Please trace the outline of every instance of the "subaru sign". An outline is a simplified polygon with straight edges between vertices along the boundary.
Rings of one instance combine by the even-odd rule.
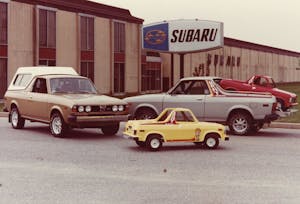
[[[223,23],[219,22],[199,20],[195,20],[184,20],[166,21],[161,23],[157,23],[143,26],[143,48],[157,51],[166,52],[176,52],[181,53],[193,52],[211,49],[218,48],[223,46]]]

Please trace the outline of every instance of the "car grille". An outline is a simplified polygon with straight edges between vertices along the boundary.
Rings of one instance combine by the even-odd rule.
[[[111,112],[112,110],[113,105],[102,105],[98,106],[92,106],[91,112]],[[127,107],[124,107],[124,111],[125,109]]]
[[[293,99],[292,97],[291,103],[297,103],[297,98],[295,96]]]

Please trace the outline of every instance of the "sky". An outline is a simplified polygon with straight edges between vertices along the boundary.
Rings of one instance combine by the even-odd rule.
[[[181,1],[177,0],[151,0],[147,1],[143,0],[90,0],[104,4],[121,8],[128,9],[133,16],[144,19],[144,25],[166,20],[189,19],[209,20],[223,22],[224,24],[224,36],[226,37],[264,45],[292,51],[300,52],[300,0],[253,0],[249,1],[241,0],[185,0]]]

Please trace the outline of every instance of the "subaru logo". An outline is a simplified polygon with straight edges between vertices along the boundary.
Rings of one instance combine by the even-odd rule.
[[[148,43],[152,45],[156,45],[164,43],[165,39],[166,41],[167,36],[165,32],[161,30],[150,30],[152,31],[148,31],[145,36],[144,40]]]

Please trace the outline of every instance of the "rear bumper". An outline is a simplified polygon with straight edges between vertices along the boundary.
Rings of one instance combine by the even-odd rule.
[[[270,122],[278,119],[279,117],[280,116],[276,113],[271,113],[273,114],[269,114],[265,116],[264,121],[265,122],[270,123]]]

